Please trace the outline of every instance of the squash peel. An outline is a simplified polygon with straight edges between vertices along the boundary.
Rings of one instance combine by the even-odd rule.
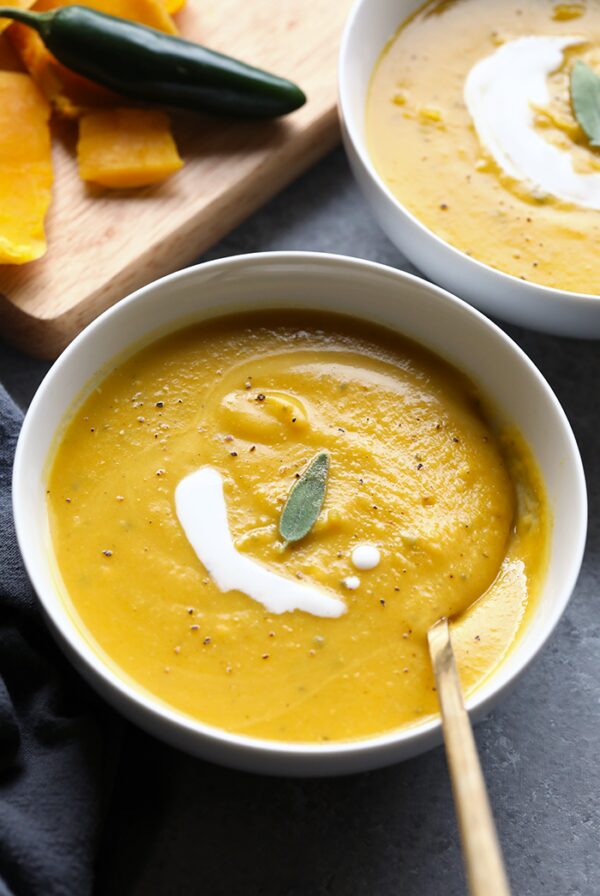
[[[52,172],[51,141],[49,125],[50,107],[29,75],[18,72],[0,71],[0,264],[20,264],[37,259],[45,253],[47,247],[44,232],[44,219],[51,200]]]
[[[25,66],[44,94],[61,116],[74,119],[89,109],[114,105],[119,101],[117,95],[105,88],[92,82],[61,65],[45,47],[39,35],[25,25],[15,22],[7,31],[8,37],[19,54]],[[170,34],[178,34],[177,29],[161,0],[87,0],[82,5],[106,14],[130,20]],[[33,8],[41,12],[73,4],[64,0],[38,0]]]
[[[45,47],[39,35],[26,26],[15,22],[7,32],[10,41],[27,70],[47,99],[61,116],[68,118],[77,118],[86,108],[110,105],[119,100],[115,94],[67,69],[56,60]]]

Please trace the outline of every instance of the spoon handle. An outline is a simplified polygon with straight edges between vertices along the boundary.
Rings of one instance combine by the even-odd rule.
[[[471,896],[511,896],[499,843],[469,718],[465,708],[447,620],[442,618],[428,632],[429,648],[437,686],[447,758],[461,837],[463,852]]]

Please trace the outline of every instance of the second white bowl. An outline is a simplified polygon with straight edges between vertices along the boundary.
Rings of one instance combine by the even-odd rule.
[[[519,279],[483,264],[445,242],[428,229],[391,193],[370,159],[365,140],[365,114],[368,89],[373,70],[385,45],[405,19],[422,4],[422,0],[357,0],[349,16],[342,40],[339,62],[339,105],[344,143],[353,172],[364,195],[387,236],[417,267],[433,280],[464,298],[489,315],[523,326],[553,334],[585,338],[600,338],[600,297],[554,289]]]

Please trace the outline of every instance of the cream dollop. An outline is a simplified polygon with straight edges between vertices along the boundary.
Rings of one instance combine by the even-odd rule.
[[[354,566],[360,570],[369,570],[375,568],[379,563],[381,558],[381,554],[378,548],[369,544],[363,544],[357,546],[352,552],[351,558]]]
[[[564,49],[584,42],[582,37],[526,36],[506,42],[493,53],[473,66],[465,81],[464,98],[481,144],[505,173],[516,180],[527,183],[532,192],[541,192],[579,206],[600,210],[600,173],[583,174],[575,172],[569,153],[547,142],[534,126],[534,106],[543,107],[551,101],[546,77],[562,65]]]
[[[270,612],[276,614],[300,610],[322,617],[340,617],[346,610],[346,603],[321,589],[279,575],[256,561],[238,552],[233,543],[228,523],[222,476],[213,467],[205,466],[184,478],[176,487],[175,496],[176,512],[181,525],[196,554],[219,589],[224,592],[237,590],[260,603]]]

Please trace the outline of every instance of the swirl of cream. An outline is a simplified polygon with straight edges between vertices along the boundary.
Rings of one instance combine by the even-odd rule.
[[[236,590],[261,603],[270,612],[276,614],[300,610],[322,617],[340,617],[346,610],[345,602],[330,592],[276,573],[255,560],[240,554],[234,546],[228,523],[222,478],[219,472],[210,466],[204,466],[184,478],[177,486],[175,493],[176,512],[180,523],[194,551],[221,592]]]
[[[564,49],[585,42],[581,37],[527,36],[507,41],[492,54],[475,64],[467,76],[464,87],[464,98],[481,144],[504,172],[515,180],[526,183],[532,191],[549,194],[560,200],[600,211],[600,173],[583,174],[575,171],[569,154],[549,143],[535,130],[533,106],[542,107],[551,102],[546,78],[562,65]]]

